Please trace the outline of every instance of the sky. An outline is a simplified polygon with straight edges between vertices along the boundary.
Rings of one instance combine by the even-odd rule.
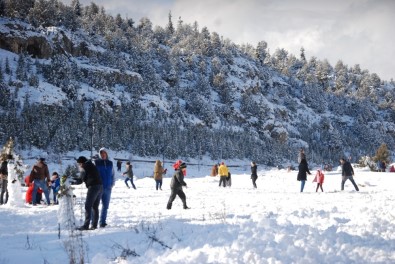
[[[106,227],[91,231],[69,233],[66,224],[73,214],[77,226],[82,225],[85,211],[84,204],[87,189],[84,184],[74,186],[75,201],[70,204],[73,210],[67,210],[67,198],[61,198],[58,205],[47,206],[43,205],[33,206],[24,203],[26,187],[11,183],[15,176],[15,171],[9,166],[9,183],[10,199],[6,205],[0,205],[0,263],[14,264],[27,263],[69,263],[68,250],[75,249],[77,259],[81,248],[86,263],[103,264],[126,264],[149,263],[155,264],[186,263],[280,263],[395,263],[395,173],[385,173],[371,172],[365,168],[358,168],[354,165],[355,179],[360,191],[356,192],[350,181],[346,182],[344,191],[340,191],[341,171],[335,166],[333,171],[324,173],[323,191],[316,192],[316,183],[312,183],[317,167],[311,166],[312,175],[308,175],[304,191],[300,194],[300,183],[296,179],[297,171],[279,170],[258,165],[257,189],[252,188],[249,161],[226,160],[226,165],[237,165],[241,167],[229,167],[232,174],[232,187],[218,187],[219,178],[210,176],[211,166],[193,166],[196,160],[188,160],[185,181],[188,187],[183,189],[186,195],[188,210],[183,209],[180,198],[176,197],[171,210],[165,210],[170,193],[170,184],[173,169],[170,162],[164,163],[168,171],[163,180],[162,190],[156,190],[152,176],[155,157],[150,162],[132,161],[136,190],[127,188],[121,173],[126,170],[123,162],[121,172],[116,171],[116,182],[112,192]],[[71,159],[63,159],[60,164],[47,157],[50,174],[55,170],[62,175],[66,166],[76,162]],[[36,160],[25,158],[42,152],[33,149],[21,154],[23,162],[31,168]],[[109,157],[127,157],[127,152],[114,152],[109,149]],[[66,156],[77,157],[81,155],[89,156],[89,151],[71,152]],[[203,164],[214,164],[212,160],[204,156]]]
[[[137,22],[143,17],[148,17],[154,25],[165,26],[168,21],[168,15],[171,10],[174,25],[180,17],[186,23],[191,24],[197,21],[200,28],[205,26],[212,32],[214,31],[238,44],[249,43],[255,46],[258,42],[263,40],[267,42],[271,54],[278,48],[283,48],[298,57],[302,46],[305,50],[307,58],[314,56],[321,60],[327,59],[333,66],[340,60],[351,67],[357,64],[371,73],[376,73],[384,80],[395,79],[395,21],[395,1],[389,0],[283,0],[279,1],[271,0],[199,0],[94,0],[96,4],[104,7],[107,13],[114,15],[119,14],[123,17],[131,18]],[[89,5],[92,0],[80,0],[81,5]],[[63,0],[68,5],[72,0]]]

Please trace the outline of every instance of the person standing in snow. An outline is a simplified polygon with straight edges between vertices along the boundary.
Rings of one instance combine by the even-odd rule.
[[[228,169],[224,162],[221,162],[221,164],[218,169],[218,173],[220,176],[219,187],[221,187],[221,182],[223,185],[223,187],[226,187],[226,178],[228,177],[228,173],[229,173]]]
[[[121,171],[122,163],[119,159],[117,162],[117,170],[120,172]]]
[[[126,164],[126,171],[121,175],[126,176],[126,178],[124,182],[125,182],[126,186],[130,189],[130,188],[127,182],[130,181],[133,188],[133,189],[137,189],[136,188],[133,182],[133,178],[134,176],[131,163],[129,162],[131,161],[127,161]]]
[[[213,165],[211,172],[211,174],[210,175],[214,177],[218,175],[218,164],[214,164],[216,165]]]
[[[168,201],[167,206],[168,211],[172,208],[172,204],[176,197],[176,195],[178,195],[182,201],[184,210],[185,209],[189,209],[189,208],[186,203],[186,196],[182,188],[184,186],[186,187],[187,185],[184,180],[184,176],[186,175],[186,170],[187,166],[183,161],[181,164],[177,165],[177,169],[172,178],[170,186],[171,188],[171,194]]]
[[[323,193],[323,188],[324,176],[323,172],[319,169],[318,169],[314,179],[313,182],[317,182],[316,192],[318,192],[319,187]]]
[[[359,189],[353,178],[354,174],[354,171],[352,167],[351,163],[344,158],[342,158],[341,157],[340,162],[342,166],[342,176],[341,189],[343,192],[345,183],[348,180],[350,180],[354,187],[356,191],[359,191]]]
[[[57,172],[53,172],[51,179],[51,186],[53,194],[53,200],[54,204],[58,204],[57,197],[58,192],[60,188],[60,178],[58,173]]]
[[[8,159],[12,159],[12,155],[2,155],[1,159],[0,172],[1,190],[0,201],[0,205],[5,204],[8,202],[9,195],[8,190]]]
[[[38,188],[40,188],[43,190],[47,203],[47,205],[50,205],[50,201],[49,194],[48,185],[50,182],[49,170],[44,158],[39,158],[36,164],[31,171],[29,180],[34,183],[34,186],[32,196],[34,199],[37,195]],[[33,204],[35,207],[36,203],[36,202],[33,198]]]
[[[80,230],[93,230],[97,228],[99,217],[99,209],[100,199],[102,194],[103,188],[102,181],[99,172],[93,163],[84,156],[81,156],[77,159],[77,163],[79,167],[81,179],[85,184],[88,190],[87,191],[85,203],[85,219],[84,224],[80,227],[76,229]],[[89,228],[91,221],[92,223],[91,227]]]
[[[110,202],[112,189],[115,183],[115,175],[114,171],[113,162],[109,160],[107,149],[102,147],[99,151],[100,158],[95,160],[95,164],[100,174],[102,181],[103,186],[103,190],[101,198],[102,208],[100,218],[100,227],[104,228],[107,224],[106,219],[109,206]]]
[[[251,177],[254,189],[255,188],[257,188],[256,181],[258,177],[257,172],[257,165],[253,160],[251,163]]]
[[[166,170],[164,169],[160,160],[156,160],[154,168],[154,179],[156,183],[156,190],[160,189],[161,191],[162,189],[163,174],[167,173],[166,172]]]
[[[300,192],[303,192],[306,180],[307,180],[307,174],[311,175],[310,171],[309,171],[307,162],[305,158],[302,158],[302,159],[299,165],[299,169],[297,177],[298,182],[299,181],[301,181],[301,185]]]

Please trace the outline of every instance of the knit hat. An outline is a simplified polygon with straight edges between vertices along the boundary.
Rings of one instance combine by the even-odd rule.
[[[181,169],[186,168],[187,167],[186,163],[182,162],[179,167]]]
[[[77,163],[86,163],[87,162],[87,158],[83,156],[81,156],[77,159]]]

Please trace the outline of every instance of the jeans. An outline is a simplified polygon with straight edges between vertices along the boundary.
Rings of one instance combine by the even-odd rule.
[[[92,226],[93,228],[97,228],[98,221],[99,217],[99,207],[101,195],[102,195],[103,187],[102,185],[96,185],[88,187],[85,204],[85,221],[83,226],[87,229],[88,228],[91,221],[92,221]]]
[[[158,180],[154,180],[156,181],[156,190],[160,189],[161,191],[162,183],[162,179]]]
[[[136,188],[133,182],[133,178],[126,177],[125,181],[124,181],[127,187],[130,188],[127,182],[130,181],[133,188],[136,189]]]
[[[100,218],[100,224],[101,226],[105,226],[107,223],[106,224],[107,212],[108,210],[111,197],[111,195],[112,187],[110,186],[111,187],[104,188],[101,196],[102,208]]]
[[[33,204],[36,204],[33,198],[37,196],[37,192],[38,188],[41,188],[43,191],[48,205],[50,204],[49,193],[47,183],[44,178],[43,180],[42,180],[36,179],[32,182],[34,182],[34,187],[32,195],[33,199]]]
[[[305,182],[305,180],[301,180],[301,187],[300,192],[303,192],[306,180]]]
[[[346,181],[349,180],[350,180],[354,187],[356,191],[359,191],[359,189],[355,182],[353,178],[353,176],[342,176],[341,189],[342,190],[344,190],[344,186]]]
[[[252,176],[251,179],[252,179],[253,187],[256,188],[257,188],[256,182],[257,178],[256,176]]]

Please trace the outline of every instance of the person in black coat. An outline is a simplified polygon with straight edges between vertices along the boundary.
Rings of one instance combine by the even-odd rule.
[[[187,185],[184,180],[184,174],[186,173],[186,169],[187,165],[185,163],[181,163],[180,165],[174,174],[172,178],[170,186],[171,188],[171,194],[168,201],[167,206],[168,211],[172,208],[172,204],[175,199],[176,195],[178,195],[182,201],[184,210],[185,209],[189,209],[189,207],[187,207],[186,200],[186,196],[182,188],[184,186],[186,187]]]
[[[257,165],[254,161],[252,162],[251,163],[251,177],[254,188],[257,188],[256,181],[258,176],[257,173]]]
[[[85,207],[85,219],[84,224],[80,227],[76,229],[80,230],[93,230],[97,228],[99,217],[99,209],[100,199],[103,191],[103,187],[101,178],[99,172],[94,164],[89,160],[83,156],[80,156],[77,160],[80,170],[81,179],[85,184],[88,189],[86,196]],[[92,224],[91,228],[89,228],[90,221]]]
[[[351,165],[351,163],[344,158],[342,158],[341,157],[340,162],[342,165],[342,177],[341,188],[342,192],[344,190],[344,186],[346,181],[349,180],[351,181],[356,191],[359,191],[359,189],[353,178],[354,174],[354,171]]]
[[[302,158],[300,163],[299,166],[299,171],[297,176],[297,180],[300,181],[301,181],[301,187],[300,192],[303,192],[306,180],[307,180],[307,174],[311,175],[310,171],[309,171],[307,162],[305,158]]]
[[[2,158],[1,156],[0,175],[1,187],[0,204],[6,204],[8,200],[8,196],[9,197],[7,185],[8,185],[8,161],[6,156],[4,154]]]

